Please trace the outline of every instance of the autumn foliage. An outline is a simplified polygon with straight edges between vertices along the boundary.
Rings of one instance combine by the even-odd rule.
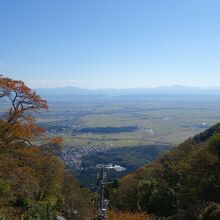
[[[25,85],[25,83],[19,80],[15,80],[5,77],[0,76],[0,96],[1,100],[3,100],[8,104],[6,109],[0,120],[0,125],[2,129],[0,134],[4,134],[4,138],[2,140],[6,145],[15,141],[24,140],[28,142],[30,138],[32,138],[36,136],[44,133],[44,129],[36,125],[35,120],[33,116],[33,112],[36,112],[42,110],[48,110],[48,105],[46,100],[44,100],[31,89]]]
[[[0,98],[6,97],[9,101],[10,99],[11,105],[9,111],[7,112],[6,119],[7,122],[12,124],[13,123],[24,121],[31,121],[34,117],[30,114],[26,114],[29,112],[34,112],[38,111],[42,109],[48,109],[47,101],[42,99],[41,98],[40,96],[36,94],[36,92],[31,90],[30,88],[25,85],[23,81],[15,80],[8,78],[4,77],[0,77]]]
[[[23,81],[14,80],[0,76],[0,168],[0,219],[5,220],[11,220],[48,219],[48,207],[50,207],[50,213],[53,220],[57,213],[65,216],[66,208],[71,209],[78,207],[81,216],[86,216],[89,209],[87,196],[88,194],[86,190],[81,189],[75,178],[66,174],[64,162],[53,153],[58,146],[62,141],[62,137],[49,138],[45,135],[45,141],[50,140],[50,143],[45,142],[44,146],[35,146],[31,145],[32,139],[44,134],[44,129],[37,125],[34,117],[34,113],[41,110],[48,110],[47,102],[25,85]],[[71,200],[75,197],[77,198],[81,197],[79,205],[79,200]]]
[[[107,219],[112,220],[150,220],[150,216],[144,213],[135,213],[127,212],[115,211],[111,210],[107,212],[109,213],[108,214]]]

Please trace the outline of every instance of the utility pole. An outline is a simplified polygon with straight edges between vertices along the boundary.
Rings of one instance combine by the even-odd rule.
[[[97,178],[97,183],[99,195],[99,220],[105,220],[106,218],[106,211],[108,207],[109,202],[110,201],[106,199],[104,193],[105,195],[105,189],[106,185],[111,183],[113,182],[107,182],[106,179],[106,173],[103,166],[102,168],[101,166],[101,171],[102,172],[98,173]]]

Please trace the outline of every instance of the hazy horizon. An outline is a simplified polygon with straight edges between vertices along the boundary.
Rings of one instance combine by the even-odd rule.
[[[193,89],[210,90],[215,89],[220,90],[220,86],[206,87],[195,86],[179,85],[167,85],[163,86],[145,87],[132,87],[116,88],[112,87],[104,88],[89,88],[85,87],[71,86],[64,86],[60,85],[62,86],[56,86],[38,87],[30,87],[33,89],[60,89],[71,88],[75,89],[96,90],[128,90],[145,89],[156,89],[165,88],[170,89],[168,88],[185,89]]]

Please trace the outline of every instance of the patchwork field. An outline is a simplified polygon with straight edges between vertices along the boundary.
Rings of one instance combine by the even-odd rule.
[[[87,97],[68,97],[70,98],[58,97],[48,98],[50,109],[49,113],[38,115],[38,122],[47,128],[50,133],[63,135],[66,144],[83,146],[88,145],[94,145],[97,147],[118,147],[138,145],[143,145],[155,143],[162,143],[175,145],[183,141],[187,138],[202,131],[208,127],[220,121],[220,98],[217,96],[190,96],[192,97],[169,95],[171,96],[147,95],[143,97]]]
[[[102,160],[102,164],[113,163],[125,167],[126,171],[119,173],[115,171],[109,171],[112,177],[116,178],[133,171],[148,162],[155,159],[160,153],[165,152],[174,146],[182,142],[186,139],[196,134],[201,132],[212,125],[220,121],[220,96],[200,96],[196,95],[192,96],[176,95],[146,95],[142,96],[51,96],[45,97],[49,103],[49,111],[41,113],[37,115],[37,122],[45,128],[50,136],[57,135],[64,137],[64,151],[62,156],[66,162],[68,168],[76,170],[80,178],[85,183],[85,176],[91,175],[95,178],[96,167]],[[153,146],[158,149],[156,154],[152,154],[150,158],[147,158],[146,153]],[[135,149],[130,158],[126,152],[130,152],[131,148]],[[0,107],[2,114],[4,111],[4,102]],[[124,160],[124,155],[128,156]]]

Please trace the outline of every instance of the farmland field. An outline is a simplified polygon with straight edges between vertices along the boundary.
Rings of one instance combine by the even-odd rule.
[[[106,164],[111,162],[126,168],[126,171],[118,172],[109,171],[113,178],[117,178],[133,171],[148,162],[154,159],[164,152],[188,138],[206,129],[212,125],[220,121],[220,96],[206,96],[192,95],[194,96],[178,95],[138,95],[136,96],[51,96],[45,97],[49,103],[49,111],[41,113],[37,115],[37,122],[45,128],[50,136],[58,135],[64,137],[64,148],[62,156],[66,162],[68,168],[76,170],[80,178],[85,184],[85,176],[90,176],[94,179],[96,167],[99,163]],[[1,112],[5,111],[2,105]],[[146,151],[151,156],[147,157]],[[125,152],[130,152],[130,156]],[[155,151],[151,150],[155,147]]]
[[[183,141],[187,138],[202,131],[212,125],[220,121],[220,97],[216,96],[192,96],[190,97],[178,95],[179,96],[172,95],[168,96],[162,95],[147,95],[143,97],[80,97],[48,97],[50,109],[48,113],[38,115],[38,121],[41,125],[45,126],[50,133],[63,135],[65,139],[65,144],[75,144],[80,146],[91,145],[103,148],[112,146],[117,147],[152,144],[153,143],[161,143],[175,145]]]

